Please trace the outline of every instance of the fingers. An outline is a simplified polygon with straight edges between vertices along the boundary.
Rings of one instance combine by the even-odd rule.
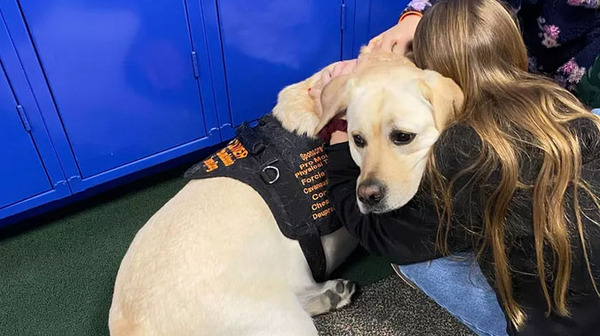
[[[349,60],[341,62],[335,67],[333,72],[332,74],[332,78],[334,78],[338,76],[348,74],[353,72],[357,62],[356,58],[351,60]]]
[[[319,81],[319,88],[323,88],[326,84],[330,82],[333,77],[333,72],[337,70],[338,64],[336,64],[333,68],[329,69],[326,69],[322,75]]]
[[[340,75],[342,72],[344,68],[344,62],[342,61],[343,62],[339,62],[335,65],[330,74],[330,79],[334,78]]]
[[[402,42],[397,41],[392,45],[391,52],[396,54],[403,55],[405,54],[407,49],[406,46],[407,46],[406,43],[402,43]]]
[[[397,40],[390,36],[384,36],[382,39],[381,48],[382,50],[392,52],[393,50],[394,45],[397,44]]]
[[[337,62],[333,67],[329,67],[323,70],[322,74],[317,83],[313,87],[309,88],[309,96],[316,100],[320,100],[320,97],[324,87],[333,79],[339,76],[349,74],[353,72],[357,63],[357,59],[352,60],[344,61]]]
[[[309,88],[309,90],[308,92],[310,97],[315,100],[318,100],[320,97],[322,89],[321,89],[320,85],[317,86]]]
[[[354,58],[353,60],[343,61],[338,62],[330,71],[326,71],[321,78],[321,83],[325,85],[334,78],[343,75],[353,72],[357,62]]]
[[[373,50],[380,50],[403,55],[407,52],[410,42],[413,38],[415,30],[419,22],[420,18],[413,15],[406,19],[381,34],[370,41],[368,46]]]
[[[368,46],[370,49],[375,50],[380,49],[382,45],[382,35],[384,34],[380,34],[369,41]]]

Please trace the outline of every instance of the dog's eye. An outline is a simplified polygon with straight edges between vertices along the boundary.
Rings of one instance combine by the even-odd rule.
[[[390,134],[390,138],[392,142],[396,145],[406,145],[413,141],[416,135],[416,134],[412,133],[408,133],[399,131],[394,131]]]
[[[366,146],[366,142],[360,135],[356,134],[354,135],[353,136],[353,140],[356,146],[360,148]]]

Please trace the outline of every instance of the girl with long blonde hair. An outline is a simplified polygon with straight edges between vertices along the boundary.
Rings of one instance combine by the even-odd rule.
[[[511,335],[597,335],[600,329],[600,296],[597,283],[600,272],[600,201],[600,121],[568,91],[552,81],[527,72],[527,52],[517,24],[509,12],[496,0],[441,0],[424,15],[416,29],[413,45],[414,59],[418,66],[436,71],[454,80],[465,92],[465,106],[442,134],[431,153],[428,168],[419,192],[413,201],[391,213],[364,216],[358,209],[357,199],[346,191],[356,189],[357,170],[353,163],[343,134],[333,134],[329,149],[329,193],[335,209],[349,231],[357,237],[368,251],[383,255],[396,264],[411,264],[464,251],[473,251],[486,278],[497,297],[506,319],[507,333]]]

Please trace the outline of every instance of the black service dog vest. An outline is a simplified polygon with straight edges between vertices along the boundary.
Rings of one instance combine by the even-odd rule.
[[[247,124],[243,124],[236,129],[236,137],[223,148],[205,160],[195,165],[185,173],[185,177],[191,179],[199,179],[217,177],[228,177],[236,179],[249,185],[259,193],[269,206],[284,236],[298,241],[311,270],[314,279],[318,282],[326,281],[326,260],[320,237],[331,233],[342,227],[340,220],[333,213],[333,208],[326,194],[326,189],[328,182],[325,172],[327,158],[321,141],[287,131],[273,115],[266,115],[260,119],[257,126],[251,127]]]

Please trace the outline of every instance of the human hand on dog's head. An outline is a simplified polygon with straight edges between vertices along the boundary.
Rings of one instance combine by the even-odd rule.
[[[337,63],[333,68],[328,71],[324,71],[318,83],[316,88],[313,87],[310,92],[311,96],[316,102],[321,110],[322,106],[322,101],[321,101],[323,89],[334,79],[340,76],[348,75],[352,73],[356,67],[357,61],[355,58],[354,60],[344,61]],[[330,139],[330,144],[335,144],[349,141],[346,131],[336,131],[331,134]]]
[[[331,80],[341,75],[345,75],[353,72],[357,63],[356,59],[351,60],[336,62],[333,67],[324,69],[321,74],[320,78],[314,86],[310,88],[309,94],[318,104],[321,98],[321,94],[325,86],[331,82]]]
[[[403,18],[394,26],[369,41],[368,46],[374,50],[381,50],[402,55],[407,55],[411,50],[412,41],[416,30],[416,28],[421,19],[421,15],[408,15]]]
[[[309,95],[314,102],[315,108],[321,120],[316,130],[317,134],[326,124],[331,119],[341,112],[341,110],[331,110],[343,105],[344,95],[340,95],[341,90],[346,84],[350,78],[373,67],[387,67],[404,66],[415,67],[414,63],[409,59],[400,55],[381,49],[375,49],[370,46],[363,46],[357,59],[338,62],[330,65],[321,71],[320,75],[309,90]],[[347,135],[342,132],[334,132],[330,138],[330,144],[334,144],[347,141]]]
[[[331,83],[334,79],[349,75],[355,71],[357,63],[357,59],[352,59],[354,60],[342,61],[337,63],[332,67],[323,71],[317,83],[310,89],[309,93],[312,99],[314,100],[318,110],[322,113],[323,109],[323,91],[327,85]],[[336,131],[330,134],[330,144],[335,144],[349,141],[348,140],[347,133],[344,131]]]

